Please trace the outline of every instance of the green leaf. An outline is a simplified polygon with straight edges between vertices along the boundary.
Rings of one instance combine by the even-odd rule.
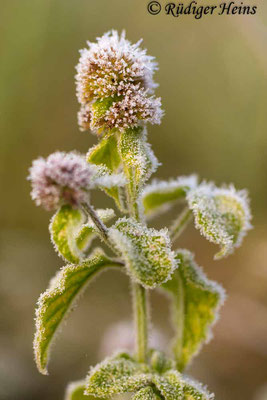
[[[156,372],[161,374],[165,372],[170,369],[175,368],[175,362],[172,360],[166,357],[166,356],[163,352],[156,350],[151,350],[150,359],[150,364],[153,370],[157,371]]]
[[[115,357],[109,358],[100,363],[91,370],[86,380],[86,393],[89,395],[93,395],[101,397],[109,397],[118,394],[135,391],[146,385],[150,382],[150,375],[145,373],[149,370],[145,365],[136,363],[129,355],[123,353]]]
[[[114,226],[109,229],[109,235],[115,246],[121,254],[126,263],[127,268],[130,275],[135,281],[147,288],[152,288],[165,282],[170,278],[177,265],[174,253],[171,251],[169,238],[167,229],[157,230],[148,228],[132,219],[123,218],[118,220]]]
[[[102,270],[108,267],[117,267],[122,265],[109,258],[98,248],[86,261],[79,265],[68,265],[62,268],[56,276],[51,282],[49,288],[40,297],[37,304],[36,317],[36,331],[34,341],[34,351],[36,363],[39,370],[42,374],[47,374],[47,369],[48,355],[51,343],[55,336],[63,320],[67,314],[73,307],[74,301],[94,276]]]
[[[83,251],[83,252],[87,251],[91,244],[93,239],[96,237],[96,232],[95,226],[92,220],[89,218],[88,222],[82,226],[80,230],[76,236],[76,244],[79,250]],[[107,222],[115,216],[114,210],[112,209],[99,209],[95,211],[97,212],[96,213],[101,220],[105,223]]]
[[[184,378],[183,383],[184,400],[214,400],[214,395],[210,393],[199,383],[188,378]]]
[[[122,133],[118,144],[119,146],[119,150],[124,167],[124,171],[129,183],[129,190],[133,201],[136,201],[139,195],[141,189],[144,184],[158,167],[158,162],[146,139],[147,134],[145,128],[140,128],[129,129]]]
[[[184,400],[183,391],[183,382],[181,376],[178,371],[174,370],[169,371],[163,375],[156,375],[158,374],[153,375],[153,382],[165,400]]]
[[[110,171],[115,172],[117,171],[121,163],[120,155],[118,151],[118,147],[117,138],[115,134],[108,134],[96,145],[92,147],[89,151],[87,155],[87,162],[97,165],[103,165],[107,167]]]
[[[246,191],[236,191],[234,187],[224,188],[218,188],[211,184],[202,184],[196,189],[189,192],[187,197],[190,209],[192,210],[194,215],[196,228],[200,230],[201,234],[207,239],[212,242],[219,245],[221,249],[215,256],[217,260],[233,252],[234,248],[239,246],[247,232],[251,227],[251,215],[249,207],[249,203]]]
[[[177,366],[179,370],[183,370],[194,356],[198,353],[203,343],[208,341],[211,336],[211,327],[217,319],[218,315],[218,311],[224,300],[225,294],[223,288],[215,282],[208,280],[200,268],[197,266],[191,253],[185,250],[182,250],[177,253],[177,259],[179,263],[179,267],[174,273],[172,279],[165,283],[162,287],[170,293],[173,304],[174,326],[177,332],[174,343],[174,351],[177,362]]]
[[[78,247],[76,243],[75,238],[86,219],[85,215],[79,209],[75,209],[68,205],[64,205],[59,209],[53,217],[50,224],[49,228],[51,236],[51,239],[55,247],[58,252],[63,258],[71,263],[79,263],[82,257],[82,254]]]
[[[121,159],[120,155],[118,151],[118,145],[116,133],[110,133],[105,136],[98,144],[90,149],[87,155],[87,161],[98,166],[102,168],[103,172],[100,176],[102,178],[100,182],[98,182],[100,187],[113,199],[120,210],[123,210],[123,204],[120,192],[119,186],[121,186],[121,181],[118,180],[118,175],[122,175],[117,173],[121,164]],[[105,176],[107,181],[109,176],[112,176],[109,180],[106,185],[103,179],[103,175]]]
[[[143,388],[139,390],[136,394],[132,396],[131,400],[160,400],[160,397],[156,395],[156,394],[150,386]]]
[[[103,400],[103,398],[99,399],[93,396],[84,395],[85,387],[85,381],[83,380],[81,381],[73,382],[68,385],[65,396],[64,400]]]
[[[185,176],[179,177],[176,179],[172,179],[168,181],[159,180],[155,180],[150,184],[146,186],[142,194],[142,202],[144,209],[144,213],[149,216],[152,216],[158,213],[167,211],[171,207],[178,201],[185,198],[188,191],[196,187],[197,183],[197,175],[192,175],[187,177]]]

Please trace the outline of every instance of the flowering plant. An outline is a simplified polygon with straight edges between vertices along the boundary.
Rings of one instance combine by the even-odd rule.
[[[216,187],[213,183],[199,182],[197,176],[180,177],[166,181],[158,180],[146,184],[159,165],[147,139],[146,123],[159,124],[162,116],[161,100],[153,95],[157,86],[153,78],[157,63],[140,48],[140,42],[133,45],[125,37],[124,32],[121,36],[115,31],[110,31],[81,51],[76,77],[77,95],[81,108],[77,117],[81,130],[89,129],[98,135],[99,142],[89,150],[86,156],[75,153],[56,152],[46,159],[40,158],[34,161],[29,176],[32,186],[32,197],[36,204],[56,212],[50,223],[51,238],[57,252],[67,263],[52,280],[49,287],[39,298],[36,313],[36,331],[34,341],[35,361],[40,372],[46,374],[50,348],[58,330],[74,303],[93,277],[103,270],[113,268],[128,274],[132,285],[136,332],[136,350],[134,354],[121,352],[106,359],[92,369],[84,380],[69,384],[66,393],[66,400],[107,399],[123,393],[131,394],[133,400],[143,399],[148,400],[206,400],[215,398],[204,387],[184,374],[184,370],[211,336],[211,327],[216,321],[225,297],[223,287],[207,278],[190,251],[173,247],[173,241],[179,237],[190,220],[205,238],[219,246],[219,252],[215,255],[216,259],[227,256],[240,244],[250,225],[251,216],[246,191],[238,191],[232,186]],[[172,357],[168,357],[161,351],[149,348],[148,337],[148,290],[159,289],[169,296],[175,332]],[[107,225],[115,215],[114,209],[94,209],[90,196],[92,189],[101,189],[114,200],[120,216],[113,225]],[[185,206],[169,228],[158,230],[148,225],[153,217],[175,206],[179,202]],[[92,249],[92,242],[98,236],[106,248],[107,255],[101,248]]]

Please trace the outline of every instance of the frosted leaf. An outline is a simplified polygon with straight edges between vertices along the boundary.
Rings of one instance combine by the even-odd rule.
[[[82,253],[76,243],[75,237],[79,232],[83,223],[85,223],[86,219],[85,215],[81,210],[72,208],[71,206],[66,205],[61,207],[52,218],[49,228],[53,244],[59,255],[63,257],[67,261],[74,264],[79,262],[82,258]]]
[[[123,203],[120,192],[120,187],[126,185],[126,177],[120,172],[121,160],[120,154],[118,152],[118,147],[117,138],[115,134],[108,134],[95,146],[91,148],[87,154],[87,161],[92,164],[96,166],[95,184],[99,186],[103,190],[111,197],[113,198],[116,204],[121,211],[123,211]]]
[[[144,213],[149,216],[152,216],[157,213],[166,211],[180,199],[185,199],[187,192],[193,189],[197,186],[197,175],[191,175],[189,176],[182,176],[175,179],[170,179],[169,181],[159,180],[155,180],[150,184],[145,187],[142,193],[142,202],[144,209]]]
[[[215,400],[214,394],[208,392],[205,387],[201,384],[187,377],[183,377],[183,384],[184,400]]]
[[[160,375],[154,374],[152,379],[154,384],[161,394],[164,399],[165,400],[184,400],[183,391],[183,383],[182,378],[178,371],[174,370],[169,370],[169,371],[164,374],[165,375]]]
[[[104,137],[99,143],[91,148],[87,154],[87,162],[98,165],[103,165],[107,167],[111,172],[116,172],[121,163],[121,159],[117,149],[117,139],[115,134],[109,134]]]
[[[150,364],[153,370],[157,371],[156,372],[161,374],[170,369],[175,368],[175,362],[171,359],[167,358],[165,354],[161,351],[157,350],[151,350],[150,359]]]
[[[40,297],[37,304],[36,315],[36,331],[34,339],[34,351],[36,363],[39,370],[42,374],[47,374],[47,365],[50,346],[59,328],[67,314],[73,307],[74,302],[89,282],[97,273],[106,268],[120,266],[117,262],[109,258],[98,248],[86,261],[79,265],[68,265],[62,268],[56,276],[51,282],[49,288]]]
[[[85,386],[85,381],[83,380],[79,381],[78,381],[70,383],[67,387],[65,395],[64,400],[103,400],[103,398],[99,399],[94,396],[89,396],[84,394]]]
[[[162,286],[171,295],[173,311],[173,321],[174,327],[177,332],[174,342],[173,348],[177,364],[179,370],[183,370],[195,355],[200,351],[202,344],[208,341],[211,337],[211,328],[218,318],[218,312],[224,301],[225,295],[224,289],[216,283],[207,279],[199,266],[195,263],[193,255],[188,250],[179,250],[176,257],[179,261],[179,267],[174,273],[171,279]]]
[[[249,202],[246,191],[237,191],[233,186],[222,188],[218,188],[211,184],[202,184],[196,189],[189,192],[187,196],[189,207],[193,212],[195,220],[195,227],[200,230],[201,234],[207,239],[212,242],[219,245],[221,249],[215,256],[217,260],[233,252],[234,248],[238,247],[241,243],[243,238],[251,227],[251,215],[249,206]]]
[[[119,142],[119,149],[123,163],[124,171],[129,183],[128,188],[129,195],[131,198],[132,204],[136,204],[139,208],[139,200],[141,189],[145,183],[156,170],[159,164],[154,154],[146,140],[146,129],[138,128],[139,129],[128,130],[121,134]]]
[[[96,237],[97,231],[93,222],[89,216],[88,221],[88,222],[82,225],[79,231],[75,236],[76,244],[80,251],[86,252],[90,246],[92,242],[92,240]],[[109,221],[115,216],[115,213],[113,209],[97,209],[96,212],[97,216],[105,223]]]
[[[151,379],[149,374],[147,374],[148,368],[143,364],[139,364],[136,362],[129,356],[124,353],[118,355],[115,357],[108,358],[99,364],[92,368],[86,380],[86,389],[85,393],[89,395],[93,395],[101,397],[109,397],[118,394],[136,391],[149,383]]]
[[[109,230],[109,236],[114,245],[121,254],[126,264],[130,276],[137,282],[147,288],[153,288],[169,280],[173,272],[177,267],[178,263],[175,259],[175,253],[171,251],[169,238],[167,229],[157,230],[148,228],[132,219],[122,218],[117,221]]]
[[[131,400],[160,400],[160,397],[155,394],[155,393],[151,386],[150,388],[148,385],[148,387],[140,389],[136,394],[132,396]]]

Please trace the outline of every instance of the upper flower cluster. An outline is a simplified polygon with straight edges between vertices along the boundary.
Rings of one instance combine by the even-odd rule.
[[[72,204],[70,205],[76,206],[84,202],[88,201],[88,191],[92,185],[93,176],[94,172],[91,165],[86,162],[85,157],[73,152],[69,153],[59,152],[52,153],[47,159],[41,158],[34,160],[30,171],[29,179],[32,184],[32,190],[31,195],[36,204],[42,206],[47,210],[53,210],[58,208],[62,203]]]
[[[162,116],[161,103],[160,99],[153,96],[154,90],[157,86],[152,78],[157,66],[154,57],[148,56],[145,51],[139,47],[141,41],[131,44],[125,37],[125,32],[119,35],[117,31],[111,31],[98,38],[96,43],[88,42],[88,48],[81,50],[81,55],[77,69],[76,81],[78,102],[82,105],[78,116],[79,124],[82,130],[89,129],[98,132],[104,129],[125,129],[135,127],[143,121],[159,124]]]

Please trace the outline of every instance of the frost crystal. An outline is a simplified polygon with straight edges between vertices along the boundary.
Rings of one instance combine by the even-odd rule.
[[[148,56],[145,51],[139,47],[141,41],[131,44],[125,37],[125,31],[120,36],[117,31],[111,31],[98,38],[96,43],[88,42],[88,48],[81,50],[81,56],[77,68],[76,82],[78,102],[82,105],[78,115],[78,122],[81,130],[91,129],[95,132],[101,132],[103,128],[110,129],[116,128],[122,130],[140,125],[140,121],[144,121],[159,125],[163,112],[161,108],[161,100],[153,96],[154,90],[157,86],[152,78],[157,66],[154,57]]]
[[[61,204],[68,204],[75,206],[88,200],[88,191],[92,186],[92,180],[94,172],[93,168],[88,164],[83,156],[73,152],[69,153],[61,152],[55,152],[46,159],[41,157],[33,161],[32,167],[30,169],[30,174],[28,178],[31,181],[32,187],[31,195],[36,204],[42,206],[47,210],[57,209]]]
[[[212,242],[220,245],[221,251],[215,255],[216,260],[233,252],[234,248],[240,245],[244,236],[251,227],[251,214],[249,206],[249,202],[246,190],[237,191],[233,186],[218,188],[213,184],[202,183],[198,188],[189,192],[187,196],[189,207],[193,212],[195,219],[195,225],[200,231],[202,235]]]

